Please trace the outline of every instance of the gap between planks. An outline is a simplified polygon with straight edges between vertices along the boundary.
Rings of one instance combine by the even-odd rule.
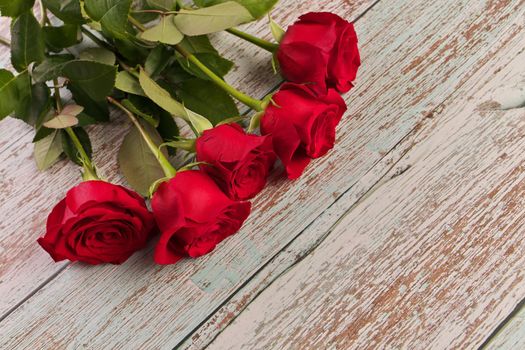
[[[315,318],[308,317],[309,322],[306,322],[305,316],[300,313],[305,307],[314,301],[297,294],[281,292],[286,289],[284,285],[297,285],[309,284],[305,281],[301,281],[302,273],[296,270],[301,269],[303,273],[312,266],[319,266],[322,262],[323,257],[331,256],[328,251],[320,251],[315,252],[319,261],[314,263],[312,260],[307,242],[303,240],[302,244],[298,244],[292,251],[299,252],[307,251],[310,262],[306,264],[303,257],[286,268],[263,288],[258,291],[245,291],[246,295],[256,294],[253,299],[249,301],[244,305],[239,315],[234,318],[232,326],[226,328],[224,333],[220,332],[215,338],[210,349],[218,349],[227,348],[232,349],[244,347],[252,349],[267,348],[324,348],[325,346],[329,348],[355,348],[359,349],[368,348],[404,348],[409,343],[411,348],[444,348],[449,347],[476,348],[483,340],[486,335],[483,331],[487,330],[489,331],[498,325],[498,319],[504,318],[516,301],[518,295],[514,296],[514,294],[520,292],[522,297],[525,293],[525,289],[522,282],[521,289],[507,290],[503,289],[495,291],[506,298],[502,306],[497,305],[485,308],[492,310],[490,314],[481,319],[471,316],[470,322],[473,322],[471,317],[481,322],[483,326],[477,326],[483,329],[473,332],[472,325],[466,318],[464,322],[459,324],[453,323],[449,324],[451,333],[457,335],[457,338],[447,333],[445,338],[439,339],[443,334],[437,334],[438,338],[434,339],[422,335],[419,339],[415,333],[409,335],[409,339],[404,338],[403,333],[399,334],[399,324],[409,320],[401,319],[396,319],[391,332],[386,329],[378,328],[377,333],[371,335],[376,337],[365,338],[362,335],[357,343],[323,343],[322,339],[316,339],[310,334],[306,334],[302,332],[302,328],[315,330],[311,323],[316,323],[320,326],[318,331],[325,330],[321,325],[327,325],[331,322],[328,318],[319,320]],[[442,137],[447,127],[456,131],[456,126],[464,124],[463,134],[474,128],[473,126],[461,121],[462,115],[456,115],[464,102],[464,96],[468,96],[472,86],[467,86],[458,91],[453,97],[444,102],[450,106],[440,106],[436,108],[434,115],[415,132],[416,137],[411,137],[402,143],[406,145],[400,148],[407,150],[401,158],[402,162],[400,167],[393,172],[394,167],[390,167],[389,173],[376,183],[374,187],[364,196],[360,198],[355,205],[349,200],[351,207],[339,216],[337,222],[331,228],[331,232],[338,224],[351,226],[352,221],[346,217],[351,214],[353,219],[360,220],[356,219],[366,211],[362,208],[365,203],[369,207],[381,200],[376,194],[379,190],[384,195],[388,188],[392,189],[391,180],[399,178],[401,176],[405,177],[405,183],[412,175],[404,175],[405,169],[411,169],[411,166],[426,167],[426,163],[421,163],[423,154],[433,153],[433,148],[436,144],[436,138],[426,141],[433,136],[432,131],[439,125]],[[486,124],[489,116],[496,119],[510,131],[513,127],[507,124],[514,123],[511,125],[519,124],[519,121],[513,122],[513,119],[525,116],[525,109],[504,112],[502,111],[481,111],[473,110],[467,105],[465,113],[473,113],[473,119],[483,130],[483,124]],[[511,66],[513,69],[507,70],[505,78],[511,78],[519,72],[520,62],[525,61],[525,56],[522,49],[512,50],[512,46],[519,47],[520,38],[525,38],[524,27],[520,35],[514,42],[508,43],[508,47],[499,54],[501,61],[497,63],[499,67]],[[499,68],[492,66],[490,61],[486,66],[480,68],[473,80],[485,81],[485,86],[481,85],[485,93],[481,94],[474,93],[475,96],[487,98],[487,90],[496,88],[495,84],[492,80],[490,72],[494,75],[498,74]],[[369,311],[371,313],[376,311],[364,309],[361,314],[349,312],[345,315],[338,315],[341,317],[351,317],[357,325],[360,319],[369,317],[364,314]],[[372,298],[375,289],[378,300],[382,292],[393,285],[384,282],[384,286],[376,283],[377,287],[371,287],[372,291],[368,292]],[[519,132],[514,132],[514,142],[513,146],[514,156],[519,148],[520,136]],[[272,306],[270,300],[279,300],[294,306],[290,309],[283,306],[281,309],[279,302],[275,302]],[[334,310],[320,311],[325,307],[320,307],[316,311],[325,317],[329,314],[334,314]],[[394,300],[396,308],[402,309],[406,300]],[[519,182],[524,180],[518,177],[514,182],[509,183],[507,187],[519,186]],[[319,280],[323,280],[324,276],[330,276],[329,272],[315,274]],[[340,241],[346,229],[338,226],[338,233]],[[335,246],[334,241],[339,238],[335,237],[329,242],[323,243],[325,250],[327,245]],[[494,136],[490,134],[485,136],[488,141],[492,143],[492,137],[501,139],[502,135]],[[373,328],[375,320],[378,324],[386,321],[379,319],[374,319],[369,322]],[[495,151],[496,154],[510,152],[510,148],[502,148],[499,152]],[[457,305],[462,305],[470,299],[467,295],[467,300],[463,299],[456,302]],[[312,282],[320,284],[309,288],[320,290],[322,285],[320,282]],[[415,159],[410,159],[406,155],[410,153],[417,153]],[[291,299],[301,299],[300,304],[292,304]],[[391,343],[385,342],[381,337],[389,336]],[[295,320],[298,319],[304,320],[300,328]],[[293,323],[295,321],[295,328],[285,328],[284,327]],[[480,85],[475,83],[472,91],[477,91]],[[361,206],[358,213],[353,214],[354,209]],[[435,285],[436,290],[440,288],[440,280]],[[338,296],[343,297],[344,290],[340,290]],[[452,136],[457,140],[461,140],[462,135],[458,136]],[[310,231],[311,238],[316,236],[312,229]],[[516,268],[520,267],[519,259],[515,264]],[[480,300],[479,303],[486,303],[491,301],[484,300]],[[498,289],[499,284],[492,282],[496,289]],[[200,347],[207,344],[200,343],[195,348]],[[457,151],[453,149],[448,150],[453,154]],[[464,178],[468,178],[469,174],[463,173]],[[497,280],[497,271],[492,277]],[[426,309],[426,312],[431,314],[433,310]],[[509,60],[505,61],[506,56],[513,57]],[[463,281],[468,286],[469,279],[467,279]],[[288,340],[284,340],[287,336],[294,337]],[[370,265],[370,270],[374,271],[374,266]],[[440,325],[435,323],[433,327],[439,327]],[[435,334],[439,329],[432,329]],[[489,265],[492,263],[488,261],[484,265]],[[409,290],[415,286],[407,286]],[[513,160],[519,165],[518,159]],[[336,283],[345,281],[331,281]],[[433,323],[430,319],[426,323]],[[447,327],[447,325],[440,324],[443,327]],[[500,76],[500,80],[494,79],[496,81],[502,81]],[[520,127],[524,127],[523,121]],[[285,295],[289,299],[283,299]],[[271,307],[277,307],[272,311]],[[500,164],[496,160],[495,164]],[[370,300],[365,300],[361,302],[366,302]],[[505,347],[505,349],[510,349],[510,347]],[[326,293],[331,292],[328,289]],[[453,300],[447,303],[453,303]],[[249,305],[253,303],[258,305]],[[267,338],[271,340],[266,342]],[[311,313],[315,314],[316,310]],[[506,118],[502,116],[506,114]],[[509,156],[511,160],[513,156]],[[351,275],[351,271],[347,272]],[[235,335],[235,339],[231,337]],[[380,338],[376,338],[379,334]],[[490,276],[483,276],[487,278]]]
[[[73,271],[74,274],[76,272],[74,271]],[[80,271],[75,271],[77,272],[78,272]],[[405,102],[406,104],[406,101]],[[375,163],[374,162],[374,164],[375,164]]]
[[[337,200],[324,211],[269,261],[263,266],[232,295],[223,304],[197,331],[187,336],[182,343],[178,344],[177,349],[193,349],[204,348],[214,341],[253,301],[276,281],[311,254],[331,234],[335,227],[360,204],[386,183],[410,169],[410,164],[404,165],[392,171],[405,156],[416,144],[415,138],[421,141],[423,132],[429,125],[436,124],[435,117],[440,114],[447,102],[458,98],[457,94],[447,96],[444,100],[428,113],[426,117],[418,124],[375,165],[361,180],[368,179],[368,185],[363,185],[362,180],[343,193]],[[311,228],[319,221],[323,223],[328,222],[330,226],[325,233],[319,236]],[[350,207],[341,213],[341,208],[334,209],[340,202],[350,203]],[[377,169],[383,170],[380,174],[373,174]],[[334,216],[338,219],[334,223],[330,216]],[[311,242],[304,238],[304,234],[312,240]],[[463,83],[457,87],[462,91]],[[488,66],[479,69],[490,68],[490,61]],[[336,215],[330,211],[338,212]],[[384,164],[377,167],[378,163]],[[430,136],[427,131],[426,137]]]
[[[33,296],[40,290],[56,278],[73,263],[66,262],[56,271],[39,285],[31,291],[16,304],[1,315],[0,316],[0,323],[19,307]],[[358,14],[353,21],[356,22],[362,17],[381,0],[375,0],[375,1]],[[271,93],[277,90],[282,81],[276,83],[259,97],[262,98]],[[248,115],[252,110],[241,105],[241,115]],[[12,143],[4,148],[4,151],[9,150],[11,146],[15,145],[20,139],[13,138]],[[25,135],[32,135],[33,131],[34,130],[28,129]],[[246,45],[250,45],[248,49],[259,50],[250,44],[246,43]],[[264,19],[258,22],[259,26],[264,23]],[[123,115],[119,112],[115,112],[116,115]],[[119,175],[121,181],[123,180]],[[236,59],[233,56],[232,59]],[[16,128],[16,124],[15,126],[12,128]]]

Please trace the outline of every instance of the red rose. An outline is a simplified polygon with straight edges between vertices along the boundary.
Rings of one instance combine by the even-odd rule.
[[[319,95],[304,85],[287,83],[282,85],[279,91],[273,97],[274,104],[268,106],[261,120],[261,134],[266,135],[271,134],[272,136],[274,150],[284,165],[289,179],[296,179],[301,175],[312,158],[318,158],[323,156],[335,145],[335,129],[347,108],[345,102],[335,90],[329,89],[326,94]]]
[[[224,192],[233,200],[244,200],[251,199],[263,189],[266,183],[269,172],[276,159],[272,146],[271,138],[267,136],[248,135],[238,124],[233,123],[218,126],[203,133],[196,141],[196,152],[198,162],[207,162],[207,165],[201,165],[201,169],[213,178]]]
[[[199,257],[212,251],[218,243],[238,231],[250,213],[251,206],[250,202],[237,202],[230,199],[225,195],[211,178],[202,171],[192,170],[180,172],[169,181],[161,184],[152,199],[153,211],[161,232],[161,236],[155,250],[155,261],[159,264],[172,264],[185,257]]]
[[[133,253],[145,247],[148,240],[156,231],[156,227],[154,218],[145,205],[144,199],[137,194],[123,187],[102,181],[86,181],[68,191],[65,198],[56,205],[49,216],[47,222],[47,230],[45,236],[38,239],[38,243],[47,251],[56,262],[66,259],[73,261],[79,261],[94,265],[104,263],[120,264],[127,260]]]
[[[348,91],[353,87],[352,82],[356,77],[357,71],[360,65],[360,59],[357,36],[353,24],[332,13],[309,13],[304,15],[294,24],[289,27],[281,42],[277,55],[283,75],[287,80],[297,83],[314,83],[316,91],[326,91],[326,87],[337,89],[341,94]]]

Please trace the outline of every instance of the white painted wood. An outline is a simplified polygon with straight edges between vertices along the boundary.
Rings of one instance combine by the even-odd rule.
[[[46,283],[65,267],[67,263],[55,264],[43,250],[36,244],[36,240],[44,231],[45,222],[50,210],[64,195],[67,189],[80,181],[78,167],[65,161],[60,162],[47,172],[39,173],[32,158],[33,147],[31,143],[34,133],[31,128],[20,121],[7,118],[0,123],[0,193],[2,197],[0,204],[0,293],[0,318]],[[280,78],[274,74],[268,54],[264,51],[225,33],[218,33],[212,38],[219,51],[236,62],[236,66],[226,79],[238,88],[256,96],[262,97],[279,82]],[[117,148],[129,127],[127,120],[116,115],[116,121],[106,125],[97,125],[88,130],[93,143],[96,164],[101,168],[101,172],[107,179],[122,184],[126,183],[119,174],[116,160]],[[290,7],[286,10],[274,13],[274,19],[284,24],[288,24],[294,21],[298,14],[303,13],[310,9],[322,9],[324,5],[298,4],[290,0],[283,8]],[[359,0],[351,3],[332,5],[333,9],[352,16],[357,16],[371,4],[373,0]],[[246,31],[268,38],[271,33],[265,20],[245,26]],[[0,65],[11,69],[8,49],[0,45]],[[4,36],[9,37],[9,19],[0,18],[0,32]]]
[[[288,244],[330,206],[344,193],[351,193],[355,183],[363,193],[377,181],[373,174],[380,177],[390,166],[385,155],[396,161],[400,155],[387,154],[416,127],[434,109],[462,85],[472,84],[473,74],[493,59],[500,48],[518,32],[517,20],[523,18],[523,1],[443,1],[431,4],[424,0],[408,2],[392,0],[383,0],[359,22],[358,29],[361,36],[364,65],[360,75],[359,85],[348,97],[352,119],[345,119],[341,127],[337,149],[328,157],[315,162],[302,179],[293,183],[277,179],[255,203],[255,213],[241,232],[227,241],[213,254],[205,258],[168,267],[152,266],[150,250],[140,254],[123,266],[90,268],[74,263],[14,312],[0,325],[5,335],[0,347],[58,348],[99,347],[171,348],[182,340]],[[335,10],[346,17],[351,17],[352,12],[344,13],[347,3],[331,2],[324,8]],[[326,226],[311,236],[319,240],[326,232]],[[307,8],[323,4],[301,4]]]
[[[483,348],[485,350],[508,350],[521,349],[525,348],[525,308],[522,307],[494,336]]]
[[[287,270],[267,288],[214,340],[209,349],[442,349],[450,348],[476,349],[525,295],[524,249],[525,245],[525,108],[506,111],[486,108],[486,103],[502,82],[512,82],[523,69],[525,53],[518,44],[525,41],[525,31],[522,25],[489,62],[429,119],[424,122],[414,137],[403,142],[410,150],[368,194],[355,205],[350,197],[341,200],[348,201],[347,209],[337,209],[339,221],[331,228],[331,232],[312,253],[308,244],[300,240],[287,249],[307,256],[301,260],[294,259]],[[520,349],[523,335],[514,332],[522,320],[518,318],[513,330],[503,335],[493,348]],[[323,220],[319,220],[303,234],[313,239]]]

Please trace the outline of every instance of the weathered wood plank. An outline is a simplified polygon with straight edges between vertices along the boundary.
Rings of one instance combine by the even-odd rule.
[[[525,39],[525,27],[520,20],[513,29],[515,33],[485,66],[449,100],[417,129],[413,136],[402,142],[398,149],[410,149],[357,205],[351,196],[341,199],[348,206],[336,210],[339,221],[332,226],[331,232],[313,252],[305,237],[313,239],[324,221],[319,220],[287,249],[302,257],[284,263],[291,267],[255,298],[237,318],[214,340],[209,349],[324,349],[413,348],[418,349],[477,348],[525,295],[524,249],[525,245],[525,109],[494,110],[492,97],[502,83],[513,82],[523,70],[525,52],[520,45]],[[511,337],[522,324],[519,316],[497,342],[491,342],[494,349],[519,349],[523,339]]]
[[[521,349],[525,348],[525,309],[522,302],[516,311],[508,321],[501,325],[501,328],[494,334],[492,338],[485,343],[482,349],[489,350],[508,350]]]
[[[59,163],[47,172],[39,173],[32,159],[32,129],[17,120],[8,118],[1,122],[0,135],[0,193],[3,199],[0,205],[0,296],[0,319],[65,268],[67,263],[54,264],[46,253],[42,251],[35,241],[42,233],[46,218],[51,208],[64,194],[66,190],[77,183],[79,179],[77,167],[64,161]],[[256,96],[263,97],[280,79],[274,73],[267,53],[226,33],[218,33],[212,38],[219,51],[236,62],[236,66],[226,79],[233,85]],[[119,145],[129,127],[127,121],[117,115],[111,124],[94,126],[89,129],[95,152],[95,161],[107,179],[119,183],[125,183],[118,173],[115,145]],[[289,1],[282,8],[290,8],[285,11],[277,11],[273,16],[275,20],[287,25],[294,21],[298,14],[311,10],[321,10],[327,6],[323,4],[314,5]],[[373,0],[359,0],[351,3],[332,5],[331,9],[350,16],[357,16],[371,5]],[[265,20],[245,26],[246,31],[269,38],[270,32]],[[9,68],[9,50],[0,46],[0,62]],[[9,33],[9,19],[0,18],[0,33],[6,37]],[[17,214],[13,215],[15,209]]]
[[[433,109],[473,76],[513,34],[513,22],[521,16],[522,1],[505,1],[496,4],[490,1],[446,1],[436,4],[420,1],[407,2],[384,0],[366,15],[360,29],[365,62],[361,75],[361,85],[349,96],[351,120],[345,120],[341,128],[338,148],[331,156],[317,162],[308,171],[304,178],[294,183],[275,180],[270,188],[255,203],[255,213],[240,234],[227,241],[214,254],[196,261],[185,261],[179,265],[165,268],[154,266],[143,257],[150,254],[145,252],[122,267],[87,268],[76,264],[71,266],[4,321],[3,326],[6,330],[5,346],[37,347],[52,343],[55,347],[81,345],[115,347],[131,344],[137,347],[171,347],[181,340],[246,281],[337,199],[372,169],[401,140]],[[49,317],[51,311],[61,313],[61,319]],[[497,23],[486,28],[487,23]],[[295,208],[301,208],[300,216]]]

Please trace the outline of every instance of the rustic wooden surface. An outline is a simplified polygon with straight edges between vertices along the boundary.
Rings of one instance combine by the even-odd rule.
[[[254,213],[239,234],[224,242],[216,252],[201,259],[166,267],[153,265],[151,249],[139,253],[122,266],[87,267],[81,264],[54,264],[35,243],[50,208],[78,179],[78,168],[64,162],[39,175],[31,158],[31,130],[17,120],[5,119],[0,126],[0,296],[0,348],[7,348],[141,348],[223,349],[422,348],[476,348],[482,344],[519,344],[524,342],[508,315],[525,296],[525,228],[525,112],[520,89],[525,85],[525,0],[412,0],[306,1],[282,0],[273,17],[286,26],[308,10],[330,10],[350,19],[357,18],[356,27],[360,36],[363,64],[355,89],[345,96],[350,108],[339,130],[337,147],[329,156],[313,163],[302,179],[291,183],[274,176],[270,186],[254,203]],[[214,38],[220,49],[240,64],[227,80],[242,89],[261,97],[280,81],[272,74],[267,54],[222,33]],[[115,146],[120,142],[129,123],[116,115],[114,124],[95,126],[91,131],[98,164],[111,181],[123,182],[117,174]],[[248,26],[249,31],[269,37],[264,21]],[[9,54],[2,50],[0,60],[7,62]],[[498,333],[492,333],[505,321],[510,321]],[[3,19],[2,32],[8,27]]]

